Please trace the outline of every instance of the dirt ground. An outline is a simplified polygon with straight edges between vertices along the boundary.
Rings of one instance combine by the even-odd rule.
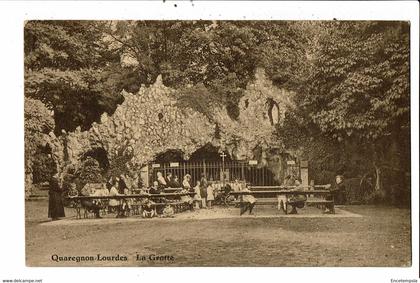
[[[322,215],[315,208],[304,211],[298,216],[282,216],[272,207],[257,207],[256,216],[239,217],[237,209],[217,209],[193,213],[187,212],[174,219],[140,219],[135,217],[124,219],[109,218],[75,220],[73,210],[66,209],[66,219],[50,222],[47,218],[47,200],[26,202],[26,262],[28,266],[411,266],[411,239],[410,210],[391,207],[359,206],[350,206],[342,207],[336,216]],[[94,256],[95,260],[82,262],[68,261],[57,262],[52,260],[52,255],[63,256]],[[109,260],[105,261],[96,261],[97,253],[106,256],[126,256],[128,261]]]

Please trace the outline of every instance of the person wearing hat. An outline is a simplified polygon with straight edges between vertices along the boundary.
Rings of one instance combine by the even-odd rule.
[[[49,196],[48,217],[50,218],[54,221],[55,220],[59,220],[60,217],[65,217],[64,207],[63,203],[62,194],[62,189],[60,186],[58,173],[57,173],[50,179],[49,186]]]

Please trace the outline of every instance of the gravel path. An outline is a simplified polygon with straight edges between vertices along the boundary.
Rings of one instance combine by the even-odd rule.
[[[407,266],[411,265],[410,211],[406,209],[368,206],[357,206],[341,207],[336,215],[323,215],[315,208],[310,208],[299,215],[283,216],[272,207],[257,207],[256,216],[238,217],[238,209],[217,209],[181,214],[173,219],[142,219],[136,218],[118,219],[112,218],[102,219],[74,220],[72,211],[66,210],[68,218],[51,223],[45,216],[47,201],[26,202],[26,261],[28,266]],[[65,256],[95,256],[99,253],[106,256],[127,256],[127,261],[108,261],[74,262],[70,261],[56,262],[51,259],[52,255]],[[157,255],[160,260],[153,259],[153,255]]]

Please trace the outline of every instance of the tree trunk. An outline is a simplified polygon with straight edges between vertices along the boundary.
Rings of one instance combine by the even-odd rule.
[[[383,189],[382,174],[381,161],[381,157],[382,157],[379,151],[378,145],[377,144],[373,144],[373,166],[375,170],[376,179],[375,184],[375,192],[379,193],[380,195],[384,197],[385,196],[384,187]]]
[[[374,165],[376,178],[375,187],[375,191],[380,192],[382,192],[383,188],[382,183],[381,173],[382,174],[380,166],[378,166],[375,162]]]

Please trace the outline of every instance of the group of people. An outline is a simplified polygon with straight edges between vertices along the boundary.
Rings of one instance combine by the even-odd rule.
[[[100,188],[90,186],[87,184],[83,187],[80,193],[83,196],[94,196],[94,197],[128,195],[132,194],[132,188],[131,184],[127,185],[127,176],[123,174],[117,177],[111,177],[107,182],[102,184]],[[132,204],[133,200],[129,199],[122,199],[110,198],[106,201],[101,199],[85,199],[81,200],[81,205],[89,211],[93,212],[96,218],[101,218],[100,211],[105,207],[105,203],[108,208],[108,212],[115,212],[117,218],[126,217],[131,209]],[[74,183],[71,186],[69,193],[69,197],[73,194],[78,195],[78,192]]]
[[[278,210],[281,210],[285,211],[286,207],[286,202],[291,205],[292,209],[288,214],[297,214],[297,208],[303,208],[307,199],[307,195],[296,195],[290,196],[282,195],[278,195]],[[325,198],[328,200],[334,200],[334,204],[345,204],[347,200],[346,199],[346,189],[344,183],[344,177],[341,175],[337,175],[335,179],[335,183],[333,187],[329,187],[331,194]],[[301,180],[292,174],[286,176],[284,180],[283,185],[287,190],[292,188],[297,189],[301,186]],[[327,204],[324,209],[324,213],[328,214],[333,213],[333,204]]]
[[[171,172],[167,173],[165,178],[161,172],[157,172],[156,176],[156,180],[153,182],[153,186],[149,190],[149,194],[158,194],[165,191],[165,189],[171,188],[178,189],[180,193],[189,193],[192,195],[184,195],[180,197],[181,201],[188,204],[190,209],[191,210],[203,208],[212,208],[212,204],[215,198],[216,189],[212,183],[208,182],[206,177],[203,173],[200,179],[201,180],[197,180],[195,186],[192,185],[192,178],[190,174],[184,175],[182,183],[180,183],[177,175],[173,176]]]
[[[135,193],[147,193],[153,195],[157,195],[167,192],[173,192],[184,193],[179,196],[172,196],[152,197],[142,198],[139,204],[138,200],[127,198],[110,198],[106,201],[99,199],[82,199],[81,206],[94,213],[96,218],[101,218],[101,210],[108,206],[108,212],[115,212],[117,217],[126,217],[131,210],[133,205],[140,205],[142,208],[142,216],[146,218],[158,217],[173,217],[175,212],[172,204],[178,200],[187,205],[189,210],[197,210],[201,208],[206,208],[211,209],[216,196],[220,193],[220,188],[212,182],[207,181],[205,174],[202,174],[200,179],[196,181],[195,186],[192,185],[192,178],[190,174],[186,174],[180,183],[178,176],[174,176],[169,171],[164,178],[162,172],[157,172],[155,180],[150,188],[138,188],[126,175],[122,174],[116,177],[112,177],[99,188],[90,187],[86,185],[79,194],[74,183],[70,185],[69,196],[76,196],[80,194],[83,196],[110,196],[129,195]],[[50,181],[48,216],[54,220],[65,217],[62,195],[62,187],[60,185],[57,173]],[[292,208],[290,214],[297,214],[297,208],[303,208],[306,200],[306,195],[296,195],[292,196],[278,195],[278,210],[285,210],[286,201]],[[328,200],[333,199],[336,204],[342,204],[346,202],[345,195],[345,188],[342,175],[337,175],[334,186],[330,189],[332,193]],[[251,214],[257,200],[251,193],[242,195],[240,214],[241,215],[248,211]],[[287,175],[284,180],[283,185],[286,189],[297,188],[301,185],[301,181],[293,175]],[[244,187],[236,178],[235,182],[228,186],[233,191],[250,191],[248,187]],[[324,212],[331,213],[333,209],[327,205]]]

